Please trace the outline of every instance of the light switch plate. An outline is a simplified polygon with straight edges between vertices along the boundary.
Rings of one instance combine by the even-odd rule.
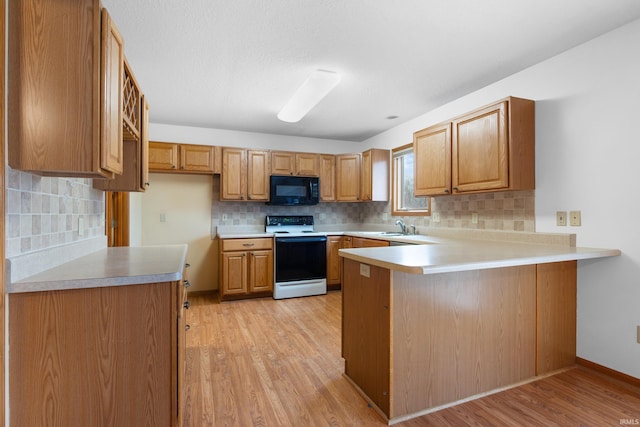
[[[432,221],[436,223],[439,222],[440,222],[440,213],[438,212],[432,212]]]
[[[570,225],[573,226],[581,226],[581,212],[579,211],[570,211],[569,216]]]
[[[556,214],[556,225],[559,226],[566,226],[567,224],[567,212],[565,211],[557,211]]]

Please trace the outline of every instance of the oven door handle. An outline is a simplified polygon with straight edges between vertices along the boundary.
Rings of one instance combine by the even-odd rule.
[[[327,236],[312,236],[306,237],[302,236],[300,237],[276,237],[276,243],[280,242],[283,243],[303,243],[320,242],[327,241]]]

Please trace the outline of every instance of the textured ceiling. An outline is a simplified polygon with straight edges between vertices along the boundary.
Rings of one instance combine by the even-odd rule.
[[[634,0],[223,0],[101,0],[113,17],[125,40],[125,53],[142,88],[151,103],[151,122],[354,141],[362,141],[402,122],[410,119],[640,17],[640,1]],[[297,124],[280,122],[275,115],[311,71],[319,68],[340,72],[342,80],[338,87]]]

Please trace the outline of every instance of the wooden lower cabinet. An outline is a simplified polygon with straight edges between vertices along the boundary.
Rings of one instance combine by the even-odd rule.
[[[344,258],[342,292],[343,301],[342,354],[345,360],[345,373],[375,405],[380,413],[392,422],[418,416],[426,410],[517,383],[530,378],[573,365],[575,361],[575,317],[576,261],[424,275],[394,271]]]
[[[378,247],[389,246],[390,242],[386,240],[374,239],[358,237],[352,237],[351,243],[350,247],[355,248],[374,247]]]
[[[10,294],[9,335],[9,382],[10,424],[16,426],[180,426],[182,415],[178,402],[179,372],[178,364],[184,361],[184,346],[178,343],[185,336],[178,332],[180,323],[181,282],[161,283],[40,292]]]
[[[224,300],[232,299],[258,297],[272,295],[274,279],[273,238],[257,238],[255,239],[221,239],[220,264],[220,282],[220,298]]]
[[[326,269],[327,267],[326,278],[328,289],[340,289],[342,266],[339,251],[343,246],[344,236],[337,236],[327,236],[327,248]]]

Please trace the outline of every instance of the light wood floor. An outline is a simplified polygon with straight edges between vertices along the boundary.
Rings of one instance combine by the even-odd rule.
[[[186,318],[191,327],[187,335],[187,355],[185,427],[224,426],[385,426],[384,421],[343,377],[344,363],[340,356],[341,292],[331,292],[325,296],[281,300],[265,299],[220,303],[212,296],[189,297],[192,304]],[[503,392],[401,423],[396,426],[616,426],[640,422],[640,390],[616,383],[590,370],[579,367],[557,375]]]

